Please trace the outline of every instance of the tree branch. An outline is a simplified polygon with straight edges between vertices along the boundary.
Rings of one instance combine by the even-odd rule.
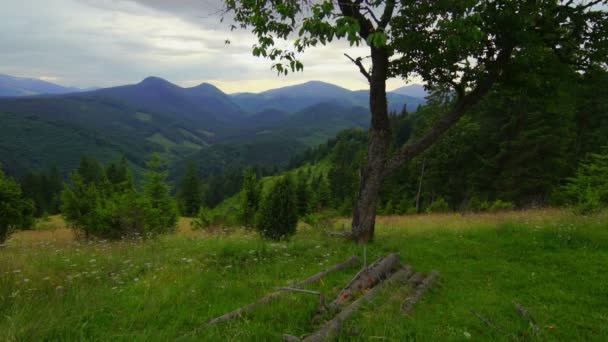
[[[348,54],[344,53],[345,56],[349,59],[357,66],[358,66],[360,73],[363,74],[369,82],[371,80],[371,76],[367,70],[365,68],[362,63],[362,58],[360,57],[356,57],[358,58],[354,59],[350,56]]]
[[[404,163],[412,159],[426,150],[446,131],[456,123],[473,105],[477,104],[490,89],[498,79],[505,65],[509,60],[513,51],[513,46],[507,46],[500,52],[495,61],[488,66],[489,71],[487,75],[479,81],[476,87],[469,93],[463,96],[459,96],[452,110],[447,113],[444,117],[434,124],[432,128],[415,143],[403,145],[388,161],[385,166],[384,174],[388,175]]]

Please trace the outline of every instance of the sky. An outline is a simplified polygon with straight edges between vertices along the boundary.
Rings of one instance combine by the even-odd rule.
[[[212,83],[227,93],[242,92],[256,92],[316,80],[328,82],[354,90],[367,88],[367,82],[343,53],[348,53],[352,56],[367,56],[365,48],[350,48],[346,42],[306,51],[302,57],[305,67],[303,72],[282,76],[270,69],[271,61],[252,56],[251,49],[256,37],[244,30],[230,31],[228,23],[220,23],[221,0],[1,0],[0,21],[0,73],[23,77],[37,78],[63,85],[83,88],[112,86],[137,83],[148,76],[159,76],[183,87],[194,86],[204,82]],[[387,88],[392,89],[405,85],[404,80],[390,80]],[[225,45],[227,38],[232,43]]]

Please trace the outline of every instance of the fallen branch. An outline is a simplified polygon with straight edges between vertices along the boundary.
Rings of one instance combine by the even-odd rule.
[[[490,328],[495,330],[500,333],[506,336],[513,337],[515,336],[506,332],[505,331],[494,324],[488,319],[479,313],[471,310],[470,312],[486,325]]]
[[[386,256],[358,273],[351,281],[339,294],[329,307],[336,312],[341,307],[348,303],[352,299],[356,293],[373,287],[384,279],[388,278],[392,274],[394,269],[399,265],[399,255],[394,253]]]
[[[349,232],[327,232],[327,235],[331,237],[336,237],[349,238],[353,235]]]
[[[190,336],[207,327],[233,319],[242,315],[243,314],[252,310],[258,306],[268,303],[284,294],[286,292],[281,290],[269,294],[253,303],[241,307],[223,315],[210,320],[201,326],[193,330],[187,334],[180,337],[180,339]],[[357,257],[352,255],[352,257],[341,263],[335,265],[329,268],[303,280],[293,285],[292,288],[298,287],[316,282],[328,274],[337,271],[345,269],[359,262],[361,260]]]
[[[540,328],[537,323],[536,321],[531,315],[528,310],[524,307],[520,303],[514,302],[515,307],[517,311],[521,316],[529,322],[529,324],[532,328],[535,334],[537,334],[540,332]]]
[[[402,305],[401,309],[403,313],[408,314],[411,312],[416,304],[423,296],[435,283],[439,277],[439,273],[436,271],[432,271],[429,276],[425,278],[423,282],[417,287],[414,294],[408,297]]]
[[[277,288],[277,290],[284,291],[296,292],[310,294],[320,296],[322,296],[321,292],[297,288],[288,287],[284,287],[282,288]]]
[[[364,295],[349,305],[331,320],[327,322],[316,332],[302,340],[306,342],[315,342],[328,340],[340,330],[343,322],[351,316],[358,309],[365,303],[371,301],[379,292],[384,287],[397,282],[401,282],[405,283],[411,273],[411,268],[404,268],[394,273],[385,281],[373,288]]]

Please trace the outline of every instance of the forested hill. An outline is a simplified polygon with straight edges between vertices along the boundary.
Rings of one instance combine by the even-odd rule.
[[[137,84],[70,94],[50,96],[0,98],[0,119],[3,123],[0,129],[0,162],[9,175],[17,175],[55,165],[64,174],[76,167],[84,154],[104,162],[118,159],[124,155],[135,166],[143,167],[145,159],[153,152],[161,153],[170,165],[180,165],[179,161],[188,157],[200,160],[204,169],[224,170],[222,165],[263,164],[281,166],[294,154],[322,142],[342,129],[353,127],[365,127],[369,122],[365,95],[321,82],[312,82],[257,94],[247,94],[252,103],[241,102],[242,94],[229,95],[206,82],[196,87],[183,88],[157,77],[150,77]],[[424,99],[395,94],[390,96],[392,105],[398,108],[417,108]],[[283,146],[277,154],[275,146]],[[273,107],[261,103],[278,105]]]
[[[401,214],[414,212],[452,210],[478,210],[496,207],[526,207],[565,203],[564,185],[593,154],[606,154],[608,148],[608,73],[600,72],[585,77],[540,66],[525,77],[508,79],[427,151],[399,169],[385,181],[380,194],[379,211],[383,214]],[[317,202],[321,199],[329,209],[335,209],[346,215],[350,215],[358,184],[359,165],[366,152],[367,133],[361,130],[347,130],[334,138],[293,158],[288,171],[298,184],[305,182],[311,192],[308,198]],[[391,118],[395,146],[414,140],[425,132],[446,110],[446,96],[435,94],[429,98],[429,104],[415,113],[405,113]],[[538,82],[541,73],[544,81]]]

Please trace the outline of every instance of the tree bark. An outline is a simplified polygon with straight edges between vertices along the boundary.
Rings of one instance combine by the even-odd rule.
[[[385,166],[391,138],[391,132],[387,106],[386,91],[386,81],[388,74],[389,55],[385,48],[372,48],[372,71],[369,79],[370,83],[370,95],[371,127],[369,133],[369,141],[367,159],[360,171],[360,185],[357,200],[353,209],[352,232],[353,239],[360,243],[365,243],[373,239],[375,229],[376,207],[376,202],[385,172]]]

